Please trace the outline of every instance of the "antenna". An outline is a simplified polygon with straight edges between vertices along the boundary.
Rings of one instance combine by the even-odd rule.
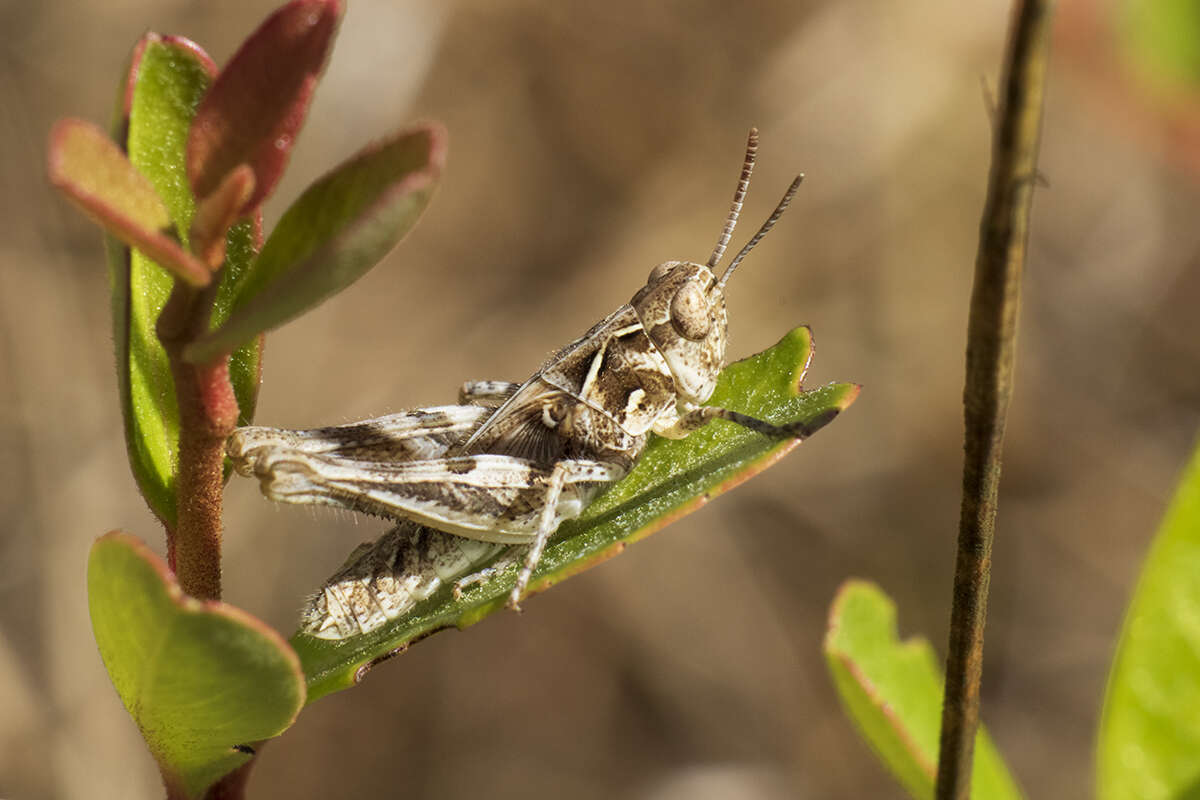
[[[714,288],[715,292],[721,292],[730,277],[740,263],[753,248],[769,231],[783,214],[795,195],[804,177],[802,173],[795,178],[771,215],[763,224],[759,230],[742,249],[723,273]]]
[[[748,187],[756,156],[758,144],[758,129],[753,127],[749,131],[744,162],[729,214],[719,239],[707,263],[709,269],[715,268],[722,258],[734,231],[738,218]]]

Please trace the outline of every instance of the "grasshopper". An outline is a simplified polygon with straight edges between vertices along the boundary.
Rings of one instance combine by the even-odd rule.
[[[725,362],[727,325],[725,286],[741,262],[784,213],[803,178],[797,175],[771,215],[718,278],[714,273],[732,237],[755,163],[759,135],[750,130],[744,161],[725,226],[706,264],[673,260],[656,265],[634,297],[558,352],[522,384],[480,380],[463,384],[458,405],[418,409],[347,425],[303,431],[248,426],[234,432],[226,452],[240,474],[259,477],[264,495],[276,501],[332,505],[403,521],[379,556],[358,550],[342,570],[351,578],[386,561],[403,577],[430,587],[479,552],[457,546],[440,532],[486,544],[528,547],[507,604],[516,610],[546,544],[562,521],[578,516],[602,486],[619,481],[639,458],[651,433],[679,439],[719,418],[774,437],[805,437],[813,431],[802,422],[782,427],[708,403]],[[459,580],[456,590],[487,577],[483,573]],[[334,624],[326,633],[333,639],[347,634]]]

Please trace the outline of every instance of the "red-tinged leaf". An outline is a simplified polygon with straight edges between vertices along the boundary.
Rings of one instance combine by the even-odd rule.
[[[217,189],[228,173],[241,164],[248,164],[254,171],[257,186],[243,210],[258,207],[273,190],[289,158],[292,145],[304,121],[318,78],[324,67],[342,11],[341,0],[295,0],[272,14],[245,42],[219,75],[197,110],[187,143],[187,172],[196,196],[202,199]]]
[[[90,217],[123,243],[136,248],[192,286],[206,286],[211,280],[211,272],[202,262],[186,250],[170,235],[171,221],[167,208],[149,180],[138,171],[119,148],[98,126],[82,120],[64,119],[55,124],[50,135],[48,151],[48,172],[51,182]]]
[[[240,165],[230,172],[215,191],[198,202],[190,233],[190,244],[194,251],[209,265],[215,269],[224,261],[228,230],[240,216],[240,210],[254,191],[255,183],[254,172],[246,165]]]
[[[943,682],[939,661],[928,641],[917,637],[902,641],[898,639],[896,604],[876,585],[859,579],[843,583],[831,608],[824,650],[831,675],[845,710],[877,755],[911,796],[920,800],[933,797],[940,725]],[[970,796],[976,800],[1019,800],[1022,796],[1005,763],[982,725],[977,731]]]
[[[393,249],[415,223],[430,198],[445,159],[445,131],[437,124],[428,124],[371,145],[312,185],[287,211],[269,237],[245,281],[239,286],[237,305],[226,323],[184,350],[186,359],[203,362],[303,313],[356,281]]]

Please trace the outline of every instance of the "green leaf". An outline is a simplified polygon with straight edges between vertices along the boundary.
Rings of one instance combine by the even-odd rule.
[[[202,602],[184,595],[165,564],[134,537],[114,531],[96,540],[87,565],[89,606],[96,642],[115,689],[139,727],[169,786],[176,787],[189,797],[198,797],[215,781],[252,757],[238,748],[278,735],[293,723],[305,700],[305,686],[296,655],[278,633],[242,610],[217,602]]]
[[[416,222],[429,199],[445,160],[445,132],[439,125],[428,124],[371,145],[309,187],[281,218],[240,289],[238,304],[226,324],[187,348],[184,356],[193,361],[203,361],[299,315],[350,285],[393,249]]]
[[[197,197],[208,197],[237,166],[247,165],[254,171],[254,192],[243,208],[247,211],[258,206],[270,195],[284,170],[333,41],[342,11],[341,0],[293,0],[272,13],[244,43],[219,75],[199,107],[189,137],[187,149],[188,171]]]
[[[175,487],[178,410],[167,358],[154,327],[174,283],[170,274],[140,251],[130,249],[111,238],[106,242],[109,262],[118,378],[129,458],[135,479],[150,508],[166,525],[175,525]],[[216,68],[197,46],[183,39],[149,34],[135,47],[119,104],[115,126],[118,140],[124,143],[130,161],[148,180],[167,208],[178,238],[186,244],[195,206],[184,168],[184,148],[193,113]],[[223,321],[229,315],[240,282],[258,246],[261,220],[256,218],[234,225],[227,238],[226,259],[213,314],[214,324]],[[258,389],[261,341],[252,341],[233,354],[229,370],[240,410],[240,424],[251,422]]]
[[[579,519],[564,523],[545,551],[530,586],[535,593],[621,552],[625,547],[676,520],[776,462],[800,442],[793,439],[773,439],[718,420],[681,441],[654,437],[629,475],[594,501]],[[448,586],[375,632],[333,643],[298,632],[291,640],[308,675],[310,700],[354,685],[371,666],[425,635],[452,626],[465,627],[502,608],[518,572],[514,566],[481,586],[470,588],[456,601]],[[826,423],[855,399],[859,388],[851,384],[833,384],[800,393],[799,385],[812,354],[811,337],[807,327],[790,332],[770,350],[725,368],[711,402],[778,423],[805,420]]]
[[[913,638],[901,643],[897,636],[895,603],[874,584],[854,580],[844,583],[834,601],[824,648],[829,669],[845,710],[880,758],[913,798],[933,798],[941,715],[943,679],[933,649],[925,638]],[[977,733],[971,795],[976,800],[994,800],[1022,796],[982,725]]]
[[[1200,657],[1200,449],[1197,450],[1183,476],[1145,562],[1126,619],[1109,680],[1098,740],[1097,795],[1102,800],[1122,800],[1126,798],[1200,798]]]

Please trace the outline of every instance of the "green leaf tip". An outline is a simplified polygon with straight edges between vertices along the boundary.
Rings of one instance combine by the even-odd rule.
[[[537,593],[619,553],[630,544],[666,526],[771,465],[800,443],[795,439],[775,440],[727,422],[717,421],[681,440],[653,438],[629,475],[597,498],[578,519],[564,523],[546,548],[529,589]],[[518,572],[514,566],[455,598],[449,586],[451,581],[376,631],[339,641],[326,641],[299,632],[291,639],[308,675],[310,700],[354,685],[372,665],[399,652],[418,639],[449,627],[466,627],[503,608]],[[797,327],[767,351],[726,367],[711,402],[779,424],[806,419],[829,419],[850,405],[858,394],[858,386],[840,382],[801,392],[798,386],[813,352],[809,329]],[[462,574],[478,571],[494,561],[495,555],[470,565]]]
[[[168,784],[180,786],[187,797],[200,797],[209,786],[250,759],[245,746],[280,734],[294,721],[305,700],[305,687],[298,657],[278,633],[246,612],[220,602],[202,602],[184,594],[165,563],[134,537],[112,531],[94,542],[88,564],[88,599],[94,634],[102,658],[120,698],[143,734]]]
[[[1186,468],[1145,561],[1127,613],[1111,671],[1098,736],[1096,786],[1099,800],[1148,797],[1193,798],[1200,783],[1200,624],[1200,447]]]
[[[170,54],[180,66],[189,65],[208,77],[216,75],[218,67],[208,54],[197,44],[186,37],[148,32],[137,41],[132,49],[114,115],[113,129],[114,137],[119,141],[126,138],[127,128],[139,82],[141,66],[149,51],[156,51],[160,54]]]
[[[943,680],[933,649],[924,638],[913,638],[903,642],[898,639],[896,604],[875,584],[860,580],[849,580],[841,586],[832,605],[824,648],[827,664],[845,710],[886,767],[913,798],[933,799]],[[977,732],[971,796],[977,800],[1004,800],[1021,797],[1020,792],[983,727]]]

